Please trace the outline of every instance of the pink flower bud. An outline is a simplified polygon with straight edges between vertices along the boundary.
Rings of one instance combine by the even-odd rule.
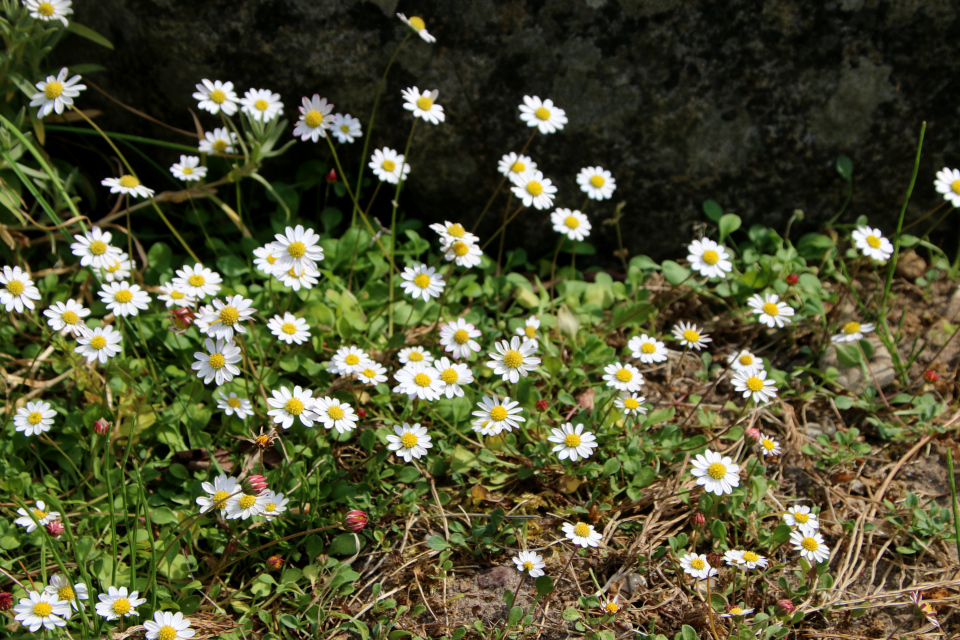
[[[940,375],[936,371],[932,370],[926,370],[924,374],[924,378],[927,382],[931,383],[935,383],[940,380]]]
[[[283,563],[283,558],[278,555],[273,555],[268,558],[266,562],[268,569],[273,570],[278,570],[282,567]]]
[[[786,283],[791,286],[795,285],[799,282],[799,277],[796,273],[791,273],[786,276]]]
[[[790,599],[782,599],[778,601],[777,606],[783,613],[785,615],[790,615],[797,609],[793,603]]]
[[[325,178],[328,183],[333,183],[337,181],[337,174],[335,170],[336,169],[332,169],[326,174]]]
[[[108,434],[111,427],[111,423],[104,418],[100,418],[95,422],[94,426],[94,430],[96,434],[103,436]]]
[[[259,495],[268,488],[268,484],[267,479],[261,475],[251,475],[244,479],[241,484],[244,491],[245,492],[250,494]]]
[[[358,418],[362,419],[366,417],[366,411],[363,409],[359,409],[355,412],[358,417]]]
[[[237,553],[238,546],[236,541],[231,541],[225,546],[223,554],[225,558],[233,556]]]
[[[548,404],[546,400],[539,400],[536,402],[536,406],[539,411],[546,411],[548,407]]]
[[[693,515],[691,519],[691,523],[695,526],[701,526],[705,525],[705,518],[704,514],[698,511]]]
[[[745,436],[750,439],[756,441],[760,441],[762,437],[762,434],[759,429],[754,427],[750,427],[745,432]]]
[[[46,526],[46,530],[51,537],[58,538],[64,533],[64,527],[62,523],[58,521],[50,521]]]
[[[368,525],[368,518],[365,512],[361,510],[352,510],[347,513],[344,523],[344,526],[355,533],[363,530]]]
[[[0,592],[0,611],[8,610],[13,607],[14,602],[12,593],[8,592]]]

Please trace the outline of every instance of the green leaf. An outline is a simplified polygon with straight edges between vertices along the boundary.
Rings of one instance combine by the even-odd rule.
[[[551,577],[546,575],[538,577],[535,581],[535,586],[538,596],[541,597],[548,595],[554,591],[554,583]]]
[[[665,279],[672,285],[678,285],[688,279],[691,274],[691,271],[675,262],[670,260],[665,260],[661,265]]]
[[[722,243],[730,234],[739,229],[742,223],[741,218],[735,214],[724,214],[720,219],[718,224],[720,235],[718,240]]]
[[[857,367],[860,365],[861,359],[861,354],[856,345],[850,344],[838,344],[836,347],[838,362],[841,366],[846,368]]]
[[[153,523],[159,525],[170,524],[179,522],[179,518],[175,512],[169,508],[165,507],[160,507],[156,508],[151,508],[150,513],[151,519]]]
[[[836,165],[836,169],[843,179],[849,182],[852,180],[853,164],[850,158],[844,155],[837,156]]]
[[[292,629],[296,629],[300,627],[300,624],[297,618],[292,615],[288,614],[281,614],[278,619],[280,623],[287,627]]]
[[[620,461],[616,458],[610,458],[606,460],[603,466],[602,475],[606,477],[611,475],[615,473],[620,470]]]
[[[331,542],[328,549],[328,555],[353,555],[357,553],[357,538],[354,534],[344,533],[335,537]]]
[[[520,621],[523,615],[523,608],[519,606],[515,606],[510,609],[508,617],[507,626],[509,627],[516,626]]]
[[[113,50],[115,48],[109,40],[92,29],[76,22],[72,20],[70,20],[66,28],[70,32],[87,39],[106,48]]]
[[[440,536],[431,536],[428,540],[427,544],[429,548],[434,550],[441,551],[451,546]]]
[[[687,625],[683,625],[681,630],[680,637],[684,640],[699,640],[695,630],[691,626]]]
[[[711,199],[708,199],[703,202],[702,207],[707,218],[714,222],[718,222],[721,218],[723,214],[722,207],[715,201]]]
[[[793,528],[785,524],[779,524],[775,529],[771,538],[771,542],[775,544],[782,544],[789,540]]]
[[[239,277],[249,272],[249,268],[246,263],[235,256],[231,255],[226,255],[217,259],[216,263],[219,270],[224,275],[230,277]]]
[[[580,612],[577,609],[570,607],[567,608],[562,611],[562,618],[567,621],[574,621],[579,620],[581,616]]]

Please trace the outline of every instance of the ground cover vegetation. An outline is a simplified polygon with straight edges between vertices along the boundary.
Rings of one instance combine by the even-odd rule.
[[[291,109],[270,89],[238,89],[230,81],[198,79],[195,142],[148,140],[103,131],[82,105],[96,67],[47,68],[47,54],[67,32],[108,47],[104,38],[73,21],[70,0],[4,0],[1,201],[0,343],[4,436],[0,443],[0,614],[10,637],[283,638],[624,638],[947,637],[956,625],[958,533],[952,463],[957,425],[954,287],[959,268],[929,236],[960,202],[960,170],[921,175],[922,128],[914,164],[904,168],[905,195],[896,230],[844,215],[853,193],[853,164],[842,156],[836,166],[849,194],[823,232],[802,235],[743,222],[709,199],[687,255],[660,262],[618,248],[619,271],[593,265],[592,229],[642,225],[638,206],[616,202],[616,167],[586,166],[577,177],[579,193],[562,193],[535,159],[541,137],[564,134],[567,114],[549,99],[520,95],[515,141],[505,141],[498,186],[484,207],[453,206],[450,221],[427,226],[404,215],[403,186],[417,168],[406,162],[424,127],[452,127],[437,91],[412,86],[396,96],[380,92],[362,121],[314,93]],[[53,131],[104,146],[117,171],[95,178],[43,151]],[[558,241],[549,257],[503,250],[510,223],[519,215],[548,217]],[[294,144],[316,145],[317,155],[291,183],[269,181],[259,171]],[[410,132],[403,152],[377,145],[376,110],[391,110]],[[916,180],[933,180],[944,199],[908,226],[904,215]],[[397,53],[436,42],[423,18],[399,15]],[[183,154],[168,168],[168,188],[140,180],[171,147]],[[110,210],[93,216],[91,178],[111,190]],[[485,215],[503,216],[498,232],[484,239],[472,233]],[[377,197],[390,201],[390,220],[370,215]],[[316,192],[317,210],[300,206],[303,193]],[[166,230],[145,238],[146,220]]]

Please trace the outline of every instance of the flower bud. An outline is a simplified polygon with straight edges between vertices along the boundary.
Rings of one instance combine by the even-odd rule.
[[[698,511],[698,512],[694,513],[691,519],[691,523],[695,526],[699,527],[705,525],[705,517],[703,513]]]
[[[358,418],[362,419],[366,417],[366,411],[363,409],[359,409],[355,412],[358,417]]]
[[[0,611],[8,610],[13,607],[14,602],[12,593],[8,592],[0,592]]]
[[[548,407],[548,404],[546,400],[538,400],[536,403],[536,408],[540,411],[546,411]]]
[[[224,549],[223,556],[225,558],[231,557],[237,553],[238,546],[236,541],[232,541],[226,544]]]
[[[754,427],[752,427],[745,430],[745,436],[750,439],[756,442],[760,441],[762,437],[760,430]]]
[[[244,492],[250,494],[259,495],[268,488],[267,479],[261,475],[250,475],[241,482],[241,486]]]
[[[103,436],[108,434],[111,427],[111,423],[104,418],[100,418],[95,422],[94,426],[94,430],[96,434]]]
[[[189,308],[178,308],[170,311],[168,317],[172,324],[168,329],[182,335],[193,323],[196,316]]]
[[[797,284],[799,280],[799,276],[795,273],[791,273],[786,276],[786,283],[791,286],[793,286]]]
[[[716,552],[712,552],[707,555],[707,560],[710,567],[714,568],[718,568],[722,566],[723,562],[723,554]]]
[[[274,555],[267,558],[266,565],[269,570],[278,570],[282,567],[283,563],[283,558],[278,555]]]
[[[331,170],[326,174],[325,179],[327,183],[333,183],[337,181],[337,174],[335,170],[331,168]]]
[[[926,370],[924,373],[924,378],[927,382],[932,383],[937,383],[940,379],[940,374],[933,370]]]
[[[53,537],[58,539],[64,532],[64,527],[62,523],[58,521],[51,521],[45,527],[48,534]]]
[[[361,510],[352,510],[347,513],[344,522],[344,526],[355,533],[362,531],[368,525],[368,518],[365,512]]]
[[[790,615],[797,609],[793,603],[791,599],[782,599],[777,602],[777,609],[784,615]]]

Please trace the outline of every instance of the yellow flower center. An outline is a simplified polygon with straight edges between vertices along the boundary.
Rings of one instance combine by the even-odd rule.
[[[276,504],[272,502],[265,504],[265,512],[271,513],[275,511],[276,511]]]
[[[706,568],[706,563],[703,559],[699,558],[694,558],[690,563],[691,568],[698,571]]]
[[[396,163],[391,160],[387,159],[382,162],[382,167],[385,171],[389,172],[393,172],[396,168]]]
[[[709,477],[715,480],[719,480],[723,479],[726,475],[727,471],[727,467],[723,464],[719,462],[713,462],[707,469],[707,473]]]
[[[407,432],[402,435],[400,439],[403,447],[409,449],[415,447],[418,443],[418,439],[417,435],[413,433]]]
[[[43,417],[41,413],[36,411],[30,413],[27,417],[27,421],[32,425],[37,425],[42,421]]]
[[[178,636],[177,630],[173,626],[165,625],[158,630],[157,640],[176,640]]]
[[[802,541],[801,545],[805,550],[810,551],[816,551],[820,545],[815,538],[811,537],[805,537]]]
[[[607,612],[613,614],[618,612],[620,607],[616,603],[611,601],[611,602],[606,603],[605,607],[604,607]]]
[[[313,128],[319,127],[323,121],[323,116],[318,110],[312,110],[307,112],[304,116],[304,121],[308,127]]]
[[[226,491],[221,490],[216,492],[212,497],[213,503],[218,507],[223,507],[226,500],[229,498],[230,494]]]
[[[75,594],[73,589],[69,585],[65,585],[58,589],[57,594],[60,600],[67,601],[71,601],[75,598]]]
[[[226,364],[225,357],[220,353],[214,353],[209,356],[208,362],[210,367],[216,370],[223,368]]]
[[[418,108],[424,111],[430,111],[434,103],[430,97],[424,95],[416,100],[416,104]]]
[[[458,241],[453,244],[452,248],[456,256],[462,257],[468,254],[470,250],[469,246],[461,241]]]
[[[228,398],[227,403],[229,407],[236,408],[234,409],[241,407],[242,403],[238,397],[233,396],[233,397]]]
[[[63,84],[57,81],[53,81],[48,83],[47,83],[44,89],[44,93],[45,97],[49,100],[53,100],[57,98],[61,95],[63,91]]]
[[[339,406],[333,405],[328,408],[327,412],[330,418],[335,420],[339,420],[343,418],[345,414],[344,410]]]
[[[441,373],[440,377],[443,382],[447,384],[453,384],[457,383],[459,379],[459,375],[454,368],[448,368]]]
[[[419,362],[423,361],[424,357],[423,353],[419,351],[411,351],[408,357],[409,361],[415,362]]]
[[[533,563],[529,561],[525,561],[522,565],[523,569],[527,571],[530,571],[534,569],[534,563]]]
[[[738,616],[743,614],[743,609],[737,606],[733,606],[735,607],[731,607],[729,611],[731,615],[736,615]]]
[[[117,262],[112,265],[107,267],[106,269],[109,273],[113,273],[117,271],[120,267],[121,266],[120,262]]]
[[[177,290],[171,290],[169,295],[171,299],[176,300],[180,300],[184,298],[185,297],[183,293]]]
[[[370,379],[374,379],[376,377],[376,373],[373,369],[367,368],[362,373],[363,376]]]
[[[25,289],[25,285],[21,281],[17,280],[10,280],[6,285],[7,291],[14,296],[18,296],[22,294]]]
[[[222,153],[226,150],[228,145],[227,141],[222,139],[218,139],[213,142],[212,147],[214,151]]]
[[[118,181],[120,186],[126,188],[130,189],[138,187],[142,183],[140,183],[139,179],[131,175],[124,175]]]
[[[745,551],[743,555],[744,561],[749,562],[755,562],[759,559],[759,555],[751,551]]]
[[[508,417],[508,411],[502,406],[497,406],[493,407],[490,411],[490,416],[491,420],[496,422],[500,422],[504,420]]]
[[[39,520],[42,520],[48,516],[48,513],[42,510],[38,509],[33,509],[33,513],[35,517]]]
[[[413,281],[416,286],[422,289],[428,288],[431,282],[430,277],[426,274],[421,273],[415,277]]]
[[[42,15],[46,17],[50,17],[55,13],[55,9],[53,5],[49,2],[43,2],[38,5],[38,12]]]
[[[106,347],[107,343],[106,339],[101,335],[96,335],[90,339],[90,346],[97,350],[100,350]]]
[[[925,603],[921,608],[923,612],[927,615],[932,616],[936,616],[936,610],[929,603]]]
[[[806,524],[810,519],[809,514],[805,513],[794,513],[794,520],[798,523],[802,524]]]
[[[306,252],[306,246],[303,242],[299,241],[295,241],[288,246],[287,251],[290,256],[296,259],[298,259],[304,256]]]
[[[290,414],[295,415],[299,415],[303,412],[305,408],[304,403],[300,400],[296,398],[290,398],[284,405],[285,410]]]
[[[624,399],[623,403],[625,408],[630,410],[634,410],[638,409],[640,405],[639,401],[631,397],[627,397],[629,398]]]
[[[188,283],[193,287],[202,287],[205,283],[205,279],[202,275],[198,274],[194,274],[188,278]]]
[[[754,359],[752,355],[746,354],[740,355],[739,361],[741,365],[749,366],[754,363]]]
[[[419,373],[415,375],[414,380],[415,384],[421,387],[429,387],[432,382],[431,378],[427,374]]]
[[[606,181],[601,175],[596,174],[591,177],[589,181],[592,186],[596,188],[600,188],[604,185]]]
[[[590,528],[588,524],[582,523],[578,523],[574,528],[574,534],[577,536],[582,538],[589,537],[590,533]]]
[[[254,106],[257,110],[264,111],[269,107],[268,101],[263,99],[258,99],[254,104]]]
[[[221,104],[225,101],[227,97],[224,91],[220,89],[215,89],[209,93],[209,99],[213,102],[217,104]]]
[[[568,447],[577,447],[581,445],[582,440],[580,436],[576,434],[568,434],[564,439],[564,444]]]
[[[536,181],[529,181],[526,186],[526,191],[531,195],[535,197],[540,195],[543,191],[543,187],[541,183]]]
[[[769,439],[765,438],[761,440],[761,446],[765,449],[769,451],[773,451],[775,449],[776,443]]]
[[[232,306],[224,306],[219,313],[219,319],[224,325],[231,326],[237,323],[240,315],[239,310]]]
[[[193,168],[188,166],[185,166],[181,168],[181,172],[185,175],[189,175],[193,174],[194,170]]]
[[[447,234],[453,237],[458,238],[463,238],[466,232],[464,227],[459,223],[454,223],[447,228]]]
[[[718,252],[713,250],[705,250],[702,255],[702,259],[706,264],[710,265],[714,265],[719,261],[720,257]]]
[[[126,598],[116,598],[112,604],[112,608],[113,612],[119,615],[124,615],[128,614],[131,610],[131,606],[130,601]]]
[[[646,342],[641,345],[640,351],[645,354],[651,354],[655,353],[656,349],[656,345],[651,342]]]
[[[853,321],[846,324],[843,328],[843,332],[847,335],[855,334],[860,332],[861,328],[861,324]]]
[[[469,340],[469,336],[468,332],[464,329],[459,329],[453,334],[453,338],[456,343],[461,345],[467,343]]]
[[[108,248],[108,245],[102,241],[97,240],[90,243],[89,250],[92,255],[99,256],[105,254]]]
[[[956,180],[954,180],[951,184],[951,190],[955,193],[960,194],[960,179]]]
[[[344,360],[344,363],[349,366],[354,366],[360,363],[360,359],[357,355],[353,354],[348,354]]]
[[[565,218],[564,223],[567,227],[571,229],[577,229],[580,225],[580,221],[576,216],[570,215]]]
[[[127,303],[132,300],[133,296],[130,290],[124,289],[116,292],[114,296],[116,301],[122,303]]]
[[[627,382],[632,381],[633,375],[628,369],[622,368],[616,372],[615,376],[618,381],[623,382]]]
[[[869,246],[874,249],[879,248],[881,243],[880,239],[876,236],[871,234],[867,236],[866,241]]]
[[[536,338],[536,327],[532,325],[525,325],[525,333],[526,337],[531,338]]]
[[[551,114],[549,110],[542,106],[537,108],[535,112],[536,117],[541,120],[545,121],[549,119]]]
[[[413,16],[408,19],[409,22],[412,27],[419,31],[425,29],[425,23],[423,19],[417,16]]]
[[[349,133],[350,129],[349,125],[345,124],[344,124],[339,128],[345,133]]]
[[[766,314],[771,316],[775,316],[779,315],[779,308],[777,304],[773,302],[765,302],[762,307],[762,311]]]
[[[508,350],[503,357],[504,364],[509,368],[517,369],[523,364],[523,355],[519,352],[515,350]]]
[[[289,335],[293,335],[296,333],[297,329],[296,325],[290,322],[282,324],[281,331],[285,334]]]
[[[700,339],[700,334],[692,329],[688,329],[682,334],[685,341],[692,343],[697,343]]]
[[[50,603],[44,602],[37,602],[33,607],[32,611],[34,615],[42,618],[48,616],[52,613],[52,607]]]
[[[238,501],[238,506],[242,509],[248,509],[252,507],[256,502],[256,496],[249,494],[242,494]]]
[[[758,392],[764,389],[764,381],[758,377],[752,376],[746,380],[746,386],[750,391],[754,392]]]
[[[518,160],[519,161],[514,162],[510,170],[515,173],[520,173],[524,171],[526,167],[524,163]]]
[[[256,436],[255,441],[256,445],[261,448],[264,448],[270,444],[270,437],[266,435],[261,435],[257,437]]]
[[[276,257],[275,257],[271,254],[266,257],[268,264],[273,265],[276,261]]]

